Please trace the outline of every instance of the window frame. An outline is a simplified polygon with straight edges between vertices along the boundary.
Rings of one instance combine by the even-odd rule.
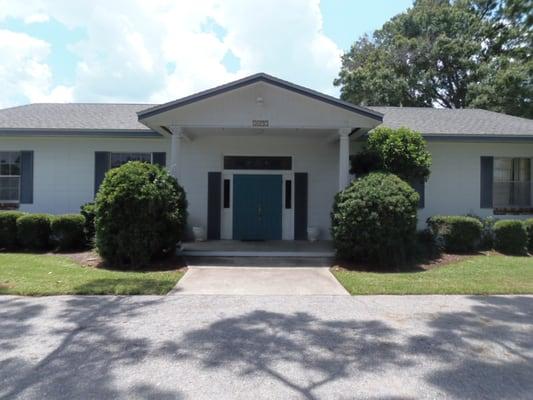
[[[1,173],[1,166],[0,169],[0,178],[17,178],[17,200],[11,199],[2,199],[0,196],[0,204],[20,204],[21,192],[21,177],[22,151],[17,151],[7,150],[5,151],[0,151],[0,153],[6,153],[10,154],[10,157],[16,154],[15,159],[19,158],[18,159],[18,174],[11,174],[6,175]],[[10,162],[9,164],[10,166],[17,163]]]
[[[533,205],[532,180],[533,170],[532,172],[533,160],[531,157],[494,157],[492,182],[493,186],[492,196],[494,209],[530,209]],[[514,187],[519,184],[524,184],[528,187],[524,194],[526,194],[527,204],[519,204],[521,200],[512,200]],[[509,197],[505,204],[499,203],[499,196],[497,194],[497,186],[503,184],[507,184],[509,187],[505,189],[504,196]],[[522,160],[527,160],[526,179],[516,179],[520,174]],[[509,163],[509,170],[503,170],[506,177],[509,176],[509,178],[503,179],[497,175],[501,175],[502,168],[498,168],[498,164],[503,162]]]
[[[153,153],[151,152],[142,152],[134,151],[132,152],[110,152],[109,155],[109,169],[117,168],[131,161],[138,161],[147,162],[151,164],[153,164]],[[123,162],[119,165],[114,166],[113,163],[113,156],[127,156],[130,155],[139,155],[148,156],[148,160],[134,159]]]

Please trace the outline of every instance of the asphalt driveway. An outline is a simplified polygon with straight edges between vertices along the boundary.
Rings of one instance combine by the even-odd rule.
[[[74,296],[39,298],[0,297],[0,399],[269,399],[446,399],[531,399],[533,390],[533,297],[398,296],[360,297],[338,296],[233,296],[176,295],[164,297],[90,297]]]

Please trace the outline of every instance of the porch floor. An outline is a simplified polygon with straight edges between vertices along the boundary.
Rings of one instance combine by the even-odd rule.
[[[256,257],[333,257],[334,253],[333,246],[331,241],[318,241],[314,242],[304,241],[286,241],[282,240],[276,241],[248,241],[226,240],[214,240],[216,241],[193,242],[183,242],[181,254],[185,256],[245,257],[247,256]]]

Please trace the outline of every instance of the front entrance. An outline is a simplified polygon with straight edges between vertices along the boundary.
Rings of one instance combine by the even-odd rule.
[[[271,175],[243,174],[233,176],[233,239],[238,240],[282,240],[282,175]]]

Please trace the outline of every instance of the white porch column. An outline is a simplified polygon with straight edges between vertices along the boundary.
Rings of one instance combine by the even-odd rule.
[[[183,128],[174,126],[168,128],[172,132],[171,142],[169,172],[176,180],[180,181],[180,174],[181,170],[180,166],[181,150],[181,143],[183,139]]]
[[[350,178],[349,175],[350,165],[349,156],[350,148],[349,141],[350,129],[344,128],[339,129],[339,191],[344,190],[349,183]]]

